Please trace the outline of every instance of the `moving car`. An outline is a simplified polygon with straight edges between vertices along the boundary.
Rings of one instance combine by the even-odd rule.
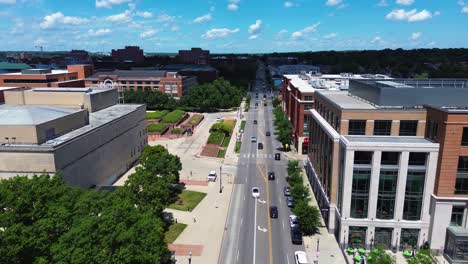
[[[275,153],[275,160],[281,160],[281,158],[280,153]]]
[[[269,131],[267,131],[266,134],[266,136],[270,136],[271,135]]]
[[[257,187],[253,187],[252,190],[252,194],[253,198],[259,198],[260,194],[259,192],[259,188]]]
[[[290,228],[299,228],[299,223],[298,219],[296,215],[290,215],[289,218]]]
[[[275,180],[275,173],[273,172],[269,172],[268,175],[268,179],[271,180]]]
[[[251,142],[254,143],[258,140],[257,139],[256,137],[251,137]]]
[[[302,233],[300,229],[298,228],[292,228],[290,231],[291,236],[291,240],[293,244],[296,244],[301,245],[303,242]],[[307,262],[297,262],[296,260],[296,263],[309,263]]]
[[[255,121],[254,119],[253,124],[257,124],[258,123],[256,119]]]
[[[217,177],[217,175],[216,171],[210,171],[208,175],[208,181],[211,181],[215,182]]]
[[[295,251],[294,256],[295,264],[309,264],[306,253],[303,251]]]
[[[263,149],[263,144],[262,143],[258,143],[258,148],[259,150]]]
[[[264,106],[267,106],[267,103],[264,103]]]
[[[293,206],[294,208],[294,202],[293,198],[288,196],[287,198],[286,196],[286,200],[287,206],[292,208]]]
[[[283,191],[285,196],[290,196],[291,194],[291,192],[290,187],[284,187]]]
[[[278,210],[276,206],[270,206],[269,211],[271,219],[272,218],[278,218]]]

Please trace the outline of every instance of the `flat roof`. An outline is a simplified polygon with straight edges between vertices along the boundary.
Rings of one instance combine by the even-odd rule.
[[[51,106],[29,105],[9,105],[5,104],[0,106],[0,126],[11,126],[36,125],[40,124],[63,117],[84,110],[78,109],[74,109],[58,107]]]
[[[377,107],[365,101],[359,99],[355,97],[348,95],[350,94],[346,91],[320,91],[319,93],[325,98],[338,107],[342,109],[370,109],[368,110],[374,109],[378,109]]]
[[[353,143],[360,143],[358,142],[367,143],[382,143],[403,144],[437,144],[425,138],[421,137],[415,137],[393,136],[354,136],[346,135],[348,136],[343,136],[348,142]]]
[[[3,75],[43,75],[58,74],[71,73],[67,70],[51,70],[51,72],[49,73],[33,73],[23,74],[22,72],[6,73],[1,74]]]
[[[107,71],[97,72],[91,76],[85,79],[95,79],[100,77],[101,76],[109,75],[113,75],[124,78],[158,78],[165,77],[167,71],[143,70],[116,70],[112,71]]]
[[[312,93],[318,90],[339,90],[339,86],[332,82],[319,78],[312,77],[312,79],[309,75],[306,79],[301,78],[301,75],[295,74],[287,74],[283,76],[289,79],[291,84],[296,88],[302,93]]]

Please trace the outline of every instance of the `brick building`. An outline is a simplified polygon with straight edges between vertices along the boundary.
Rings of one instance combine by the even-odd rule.
[[[179,60],[184,63],[190,64],[194,64],[203,65],[210,64],[210,51],[208,50],[204,50],[200,48],[191,48],[191,50],[179,50],[178,55]]]
[[[115,49],[117,50],[112,49],[111,54],[112,57],[114,61],[122,62],[129,61],[136,63],[140,63],[144,62],[145,59],[143,50],[141,49],[137,46],[125,46],[125,48],[123,49]]]

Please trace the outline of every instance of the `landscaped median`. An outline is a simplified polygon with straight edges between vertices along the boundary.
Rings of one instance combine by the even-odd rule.
[[[240,137],[236,139],[235,153],[240,153],[241,145],[242,142],[241,141]],[[240,133],[244,133],[246,124],[246,120],[242,120],[241,123],[239,131]]]

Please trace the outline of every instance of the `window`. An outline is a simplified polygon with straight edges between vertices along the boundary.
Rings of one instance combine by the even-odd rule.
[[[145,86],[144,90],[145,88],[145,91],[151,91],[151,87],[149,86]]]
[[[400,123],[400,128],[399,135],[402,136],[416,136],[417,130],[418,121],[416,120],[401,120]]]
[[[149,81],[145,81],[145,85],[146,84],[148,85],[152,83]]]
[[[384,165],[398,165],[399,161],[399,152],[382,152],[381,160],[381,164]]]
[[[468,127],[464,127],[463,130],[462,140],[461,145],[464,146],[468,146]]]
[[[305,101],[313,101],[313,96],[305,96],[304,99],[305,97]]]
[[[348,242],[350,247],[359,248],[365,248],[366,242],[366,227],[360,227],[350,226],[349,229],[349,233]]]
[[[304,134],[309,132],[309,126],[308,126],[310,119],[310,115],[304,115],[303,131],[303,135]]]
[[[96,81],[92,81],[92,84],[98,84],[98,82]]]
[[[450,224],[452,226],[463,226],[463,220],[464,216],[465,206],[458,206],[454,205],[452,208],[452,212]]]
[[[355,151],[354,154],[354,164],[363,164],[370,165],[372,162],[372,158],[373,152],[361,151]]]
[[[313,104],[304,104],[304,110],[308,110],[313,109]]]
[[[426,162],[427,153],[421,152],[411,152],[409,155],[409,165],[414,166],[423,166],[427,163]]]
[[[376,227],[375,230],[374,245],[377,246],[383,246],[384,249],[389,249],[391,248],[392,236],[393,229],[391,228],[382,228]]]
[[[417,244],[418,239],[420,231],[419,229],[408,229],[402,228],[401,231],[401,235],[400,244],[403,248],[401,249],[404,250],[410,247],[412,247],[414,248]]]
[[[128,82],[126,81],[121,81],[121,84],[126,84]]]
[[[458,167],[455,186],[455,194],[468,194],[468,156],[462,156],[460,157],[459,158]]]
[[[376,218],[381,219],[394,219],[394,212],[395,200],[397,185],[398,174],[398,170],[380,170],[379,185]]]
[[[365,135],[366,124],[366,120],[349,120],[349,127],[348,134],[351,135]]]
[[[405,195],[403,214],[403,219],[408,220],[420,220],[422,204],[424,189],[425,175],[425,171],[420,171],[408,170],[406,186]]]
[[[391,129],[392,121],[390,120],[375,120],[374,123],[374,135],[386,136],[390,136],[391,134]]]
[[[435,141],[437,140],[438,127],[438,123],[432,120],[429,120],[427,123],[426,133],[427,137],[428,138]]]
[[[142,84],[144,82],[140,81],[137,81],[137,84]]]
[[[354,169],[353,174],[352,190],[351,203],[351,213],[350,217],[355,218],[367,218],[368,205],[369,193],[370,177],[371,173],[370,169]]]

